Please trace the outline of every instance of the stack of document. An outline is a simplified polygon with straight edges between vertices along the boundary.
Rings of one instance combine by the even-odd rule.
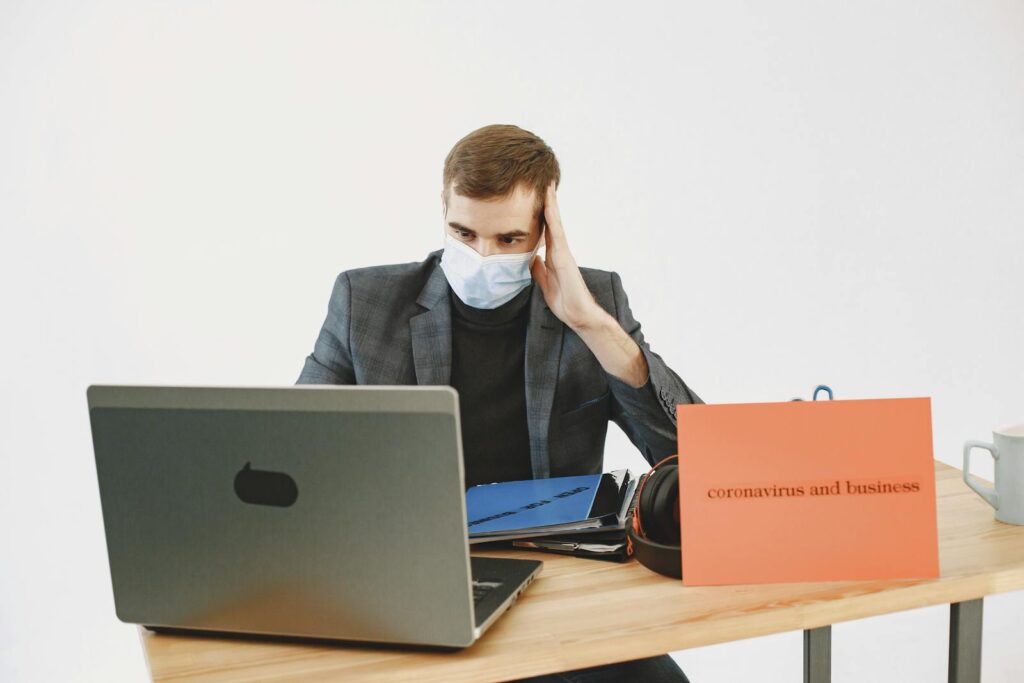
[[[483,484],[471,487],[466,494],[469,543],[515,540],[514,546],[565,552],[580,555],[596,555],[624,553],[625,539],[624,528],[638,480],[629,469],[621,469],[609,473]]]
[[[578,534],[550,536],[528,539],[518,539],[510,542],[512,547],[612,561],[623,562],[629,559],[625,531],[621,529],[611,531],[586,534]]]

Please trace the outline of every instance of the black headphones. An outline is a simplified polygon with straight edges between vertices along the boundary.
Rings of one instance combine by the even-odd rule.
[[[636,503],[633,509],[632,520],[626,525],[627,537],[627,552],[645,566],[663,575],[678,578],[682,577],[680,539],[678,455],[671,455],[658,462],[647,474],[638,487]]]
[[[682,577],[678,455],[671,455],[658,462],[647,474],[638,487],[631,521],[627,523],[627,554],[634,557],[646,567],[661,574],[678,579]],[[833,391],[828,385],[817,385],[811,399],[817,401],[819,392],[826,392],[829,400],[833,400]],[[795,397],[793,401],[804,400]]]

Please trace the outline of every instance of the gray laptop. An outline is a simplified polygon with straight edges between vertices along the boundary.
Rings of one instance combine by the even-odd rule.
[[[152,628],[463,648],[473,643],[541,571],[542,561],[469,556],[457,392],[449,387],[315,386],[248,388],[90,386],[87,395],[117,617]]]

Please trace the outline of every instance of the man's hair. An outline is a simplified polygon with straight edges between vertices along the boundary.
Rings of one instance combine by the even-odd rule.
[[[539,137],[515,125],[493,124],[475,130],[458,141],[446,157],[443,174],[444,194],[446,205],[452,185],[456,185],[456,193],[470,198],[483,199],[509,196],[519,184],[535,191],[535,211],[539,212],[544,200],[548,184],[553,180],[557,186],[560,179],[559,164],[552,149]]]

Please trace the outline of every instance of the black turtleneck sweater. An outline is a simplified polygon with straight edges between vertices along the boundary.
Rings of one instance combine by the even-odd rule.
[[[494,309],[479,309],[466,305],[454,292],[450,292],[452,307],[452,363],[451,384],[459,393],[466,487],[490,482],[533,479],[525,398],[525,344],[530,299],[533,287],[532,283],[513,299]]]

